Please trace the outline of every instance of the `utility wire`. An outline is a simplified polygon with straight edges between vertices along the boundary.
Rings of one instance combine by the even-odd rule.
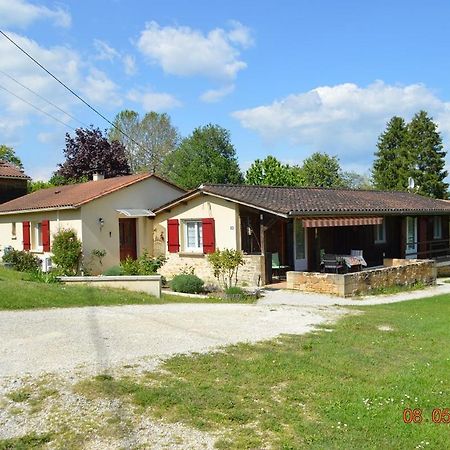
[[[85,100],[73,90],[57,77],[49,70],[25,50],[4,32],[0,28],[0,34],[2,35],[11,43],[16,47],[50,76],[84,104],[104,120],[108,123],[115,129],[137,146],[147,152],[147,149],[133,138],[126,133],[119,127],[111,121],[94,107],[92,106]],[[161,164],[163,160],[160,158],[156,158]],[[64,125],[69,126],[72,130],[76,131],[74,128],[64,123]],[[40,109],[34,106],[35,105],[29,104],[38,110]],[[51,116],[47,112],[41,111],[45,114]],[[7,91],[10,93],[15,96],[16,96],[13,92]],[[175,172],[172,172],[176,175],[181,176]],[[27,101],[20,99],[27,103]],[[62,123],[62,122],[55,118],[57,120]]]
[[[0,84],[0,89],[2,89],[11,95],[22,101],[41,113],[47,116],[74,131],[76,131],[75,128],[59,119],[47,112],[36,106],[27,100],[21,97],[8,89]]]
[[[71,114],[64,110],[54,103],[44,97],[30,88],[25,85],[10,75],[1,70],[0,69],[0,73],[7,77],[11,80],[25,89],[32,93],[39,98],[49,104],[80,124],[85,127],[89,126],[87,125],[81,121]]]

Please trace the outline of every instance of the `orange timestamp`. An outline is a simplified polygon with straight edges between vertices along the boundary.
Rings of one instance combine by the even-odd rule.
[[[413,423],[418,424],[428,420],[424,417],[422,409],[417,408],[415,409],[407,408],[403,410],[403,419],[404,423],[409,424]],[[433,408],[431,415],[431,422],[438,424],[450,424],[450,408]]]

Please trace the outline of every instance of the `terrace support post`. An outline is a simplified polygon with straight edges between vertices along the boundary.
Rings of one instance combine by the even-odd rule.
[[[264,225],[264,215],[262,212],[260,215],[260,246],[262,258],[261,267],[261,285],[263,286],[267,284],[267,283],[271,281],[271,274],[268,273],[268,263],[266,260],[266,250],[265,233],[266,229]]]

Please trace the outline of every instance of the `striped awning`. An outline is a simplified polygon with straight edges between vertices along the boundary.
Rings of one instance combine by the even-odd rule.
[[[317,218],[303,218],[302,221],[303,227],[307,228],[318,227],[330,227],[349,226],[372,225],[380,225],[383,221],[383,217],[323,217]]]

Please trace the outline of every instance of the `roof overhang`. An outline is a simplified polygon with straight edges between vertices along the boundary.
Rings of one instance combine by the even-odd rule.
[[[118,213],[130,218],[147,217],[154,217],[155,215],[156,214],[152,211],[147,209],[115,209]]]
[[[73,210],[80,209],[76,206],[63,206],[65,207],[38,208],[30,209],[16,210],[4,211],[0,211],[0,216],[9,215],[23,214],[30,213],[44,212],[51,211],[70,210]]]

